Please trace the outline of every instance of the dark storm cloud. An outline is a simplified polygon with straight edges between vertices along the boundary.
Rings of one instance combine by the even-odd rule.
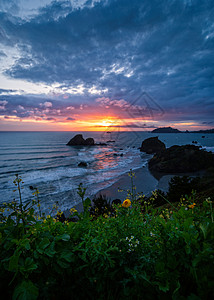
[[[214,124],[214,121],[210,121],[212,122],[202,122],[203,125],[207,125]]]
[[[0,115],[7,116],[15,116],[19,118],[29,118],[39,120],[55,121],[59,120],[60,121],[64,120],[65,121],[72,121],[76,119],[72,115],[76,113],[77,115],[81,111],[79,102],[81,100],[78,98],[77,102],[72,105],[64,102],[60,100],[56,100],[51,98],[38,97],[32,96],[26,95],[28,96],[20,95],[0,95]]]
[[[6,73],[12,77],[50,84],[57,82],[67,88],[80,84],[89,88],[93,85],[100,89],[108,89],[106,95],[112,99],[123,99],[130,101],[144,90],[148,92],[159,104],[178,119],[191,114],[195,119],[210,118],[214,111],[214,72],[213,68],[214,54],[214,11],[213,0],[175,0],[153,0],[133,0],[108,0],[95,3],[92,8],[90,0],[82,9],[74,9],[69,1],[54,1],[49,5],[41,9],[37,15],[27,21],[16,18],[6,13],[1,13],[0,26],[0,34],[2,38],[2,43],[17,45],[22,55]],[[94,100],[90,95],[85,92],[89,99]],[[62,100],[64,106],[66,101]]]

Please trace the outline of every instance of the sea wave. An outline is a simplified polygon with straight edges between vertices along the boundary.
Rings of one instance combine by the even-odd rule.
[[[75,190],[81,181],[87,189],[87,193],[95,194],[100,190],[110,186],[123,174],[127,173],[129,170],[145,166],[151,156],[140,152],[138,148],[144,139],[154,135],[146,133],[131,134],[133,133],[121,133],[115,138],[116,142],[105,146],[85,147],[69,147],[65,145],[74,133],[40,133],[3,133],[0,148],[0,192],[2,196],[0,201],[9,201],[19,195],[12,192],[14,189],[13,181],[17,172],[22,176],[24,182],[23,199],[26,201],[32,198],[32,192],[29,188],[30,185],[38,187],[40,193],[40,197],[45,208],[57,201],[64,207],[70,207],[76,203],[81,202]],[[161,135],[161,139],[169,146],[176,144],[180,145],[190,143],[196,140],[204,146],[206,150],[214,152],[214,142],[211,135],[204,139],[200,138],[200,135],[191,134],[185,135]],[[88,164],[86,168],[79,168],[77,163],[84,161]],[[97,137],[96,133],[88,133],[89,136]]]

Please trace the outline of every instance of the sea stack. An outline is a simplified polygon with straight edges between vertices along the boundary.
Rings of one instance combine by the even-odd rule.
[[[88,138],[85,140],[82,135],[83,134],[78,134],[74,136],[67,144],[69,146],[91,146],[95,145],[94,139],[92,138]]]
[[[166,149],[166,147],[164,143],[157,138],[159,137],[152,137],[147,139],[146,139],[143,141],[141,146],[140,149],[141,152],[146,152],[148,154],[153,154],[158,153]]]

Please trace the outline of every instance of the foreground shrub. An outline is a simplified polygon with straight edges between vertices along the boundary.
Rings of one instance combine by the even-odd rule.
[[[143,299],[159,299],[186,299],[195,295],[195,299],[210,299],[214,295],[213,254],[214,224],[211,219],[209,203],[204,202],[204,207],[200,209],[195,206],[187,210],[183,206],[177,211],[163,211],[155,210],[149,214],[143,214],[137,205],[130,208],[121,207],[117,209],[117,216],[113,218],[100,217],[92,222],[89,216],[76,223],[61,223],[50,217],[26,226],[26,231],[23,230],[23,224],[16,225],[9,219],[0,225],[1,251],[0,285],[1,289],[1,295],[5,295],[5,299],[10,299],[13,294],[13,299],[58,299],[63,296],[69,299]]]
[[[190,195],[192,192],[192,190],[197,191],[201,190],[200,189],[200,178],[198,177],[190,178],[192,177],[184,176],[175,176],[170,180],[169,185],[169,190],[167,194],[167,197],[170,202],[179,202],[180,198],[185,196],[186,195]]]
[[[95,218],[96,218],[100,216],[106,216],[110,214],[114,211],[112,206],[110,202],[110,200],[108,200],[106,196],[102,194],[94,198],[92,202],[93,204],[90,208],[90,215],[94,216],[92,217]]]
[[[142,205],[135,201],[130,201],[129,205],[125,205],[126,198],[122,205],[118,205],[113,216],[104,214],[95,219],[91,217],[86,204],[84,213],[80,214],[78,222],[61,222],[51,216],[41,217],[36,215],[33,207],[24,210],[22,205],[5,215],[2,208],[0,228],[0,289],[2,299],[71,299],[204,299],[212,299],[214,295],[214,249],[213,245],[214,231],[212,200],[206,199],[200,207],[194,201],[194,194],[178,207],[161,209],[145,206],[142,210]],[[83,193],[80,188],[79,193]]]

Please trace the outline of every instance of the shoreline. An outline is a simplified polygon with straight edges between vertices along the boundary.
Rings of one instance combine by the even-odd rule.
[[[136,188],[136,193],[141,194],[148,196],[156,189],[160,189],[167,193],[168,189],[168,185],[170,180],[174,175],[169,174],[163,175],[160,179],[156,179],[151,173],[148,168],[148,162],[146,165],[137,169],[133,170],[133,171],[135,175],[133,178],[133,184]],[[100,195],[105,195],[111,202],[115,199],[120,199],[121,201],[127,197],[127,190],[131,190],[131,179],[127,171],[127,173],[121,175],[115,183],[113,183],[110,187],[102,189],[97,193],[94,195],[97,197]],[[124,191],[118,191],[118,189],[122,190]]]
[[[136,186],[136,193],[141,193],[147,196],[151,195],[152,192],[156,189],[160,189],[167,193],[170,179],[176,175],[170,175],[168,174],[163,176],[158,180],[151,174],[148,168],[148,163],[144,166],[132,171],[135,173],[135,177],[133,178],[134,186]],[[126,172],[125,174],[120,175],[114,183],[110,186],[101,190],[95,194],[91,196],[91,200],[95,197],[99,197],[100,195],[105,196],[111,203],[115,199],[119,199],[122,201],[127,198],[127,189],[131,189],[131,179],[128,174],[130,172]],[[83,206],[81,202],[74,206],[79,213],[83,212]],[[65,215],[70,214],[69,210],[65,210]],[[123,189],[123,192],[118,192],[118,188]]]
[[[134,170],[135,176],[133,179],[134,186],[136,186],[136,193],[143,194],[146,196],[150,196],[154,190],[159,189],[164,192],[168,192],[169,184],[172,177],[178,176],[201,177],[205,174],[205,170],[188,173],[176,173],[172,174],[162,173],[158,173],[152,174],[148,168],[148,163],[144,166]],[[99,191],[95,196],[104,195],[112,201],[115,199],[125,199],[127,196],[127,189],[132,189],[131,188],[131,179],[128,174],[128,172],[119,177],[117,181],[110,186]],[[126,189],[122,192],[118,192],[118,188],[121,189]]]
[[[152,175],[148,168],[148,162],[145,166],[141,167],[134,170],[135,176],[133,179],[134,186],[136,186],[136,193],[142,194],[148,196],[150,196],[154,190],[159,189],[167,193],[169,187],[169,183],[172,177],[177,176],[184,176],[195,177],[199,176],[200,177],[204,175],[204,171],[200,171],[192,173],[187,173],[165,174],[158,174]],[[119,199],[123,202],[127,197],[127,190],[130,189],[131,191],[131,179],[127,172],[118,177],[118,179],[110,186],[106,188],[102,189],[98,192],[90,197],[92,199],[101,195],[106,197],[111,203],[114,199]],[[83,212],[83,206],[81,202],[73,206],[79,212]],[[67,210],[63,213],[70,214],[68,209]],[[124,190],[122,191],[118,191],[118,188]]]

